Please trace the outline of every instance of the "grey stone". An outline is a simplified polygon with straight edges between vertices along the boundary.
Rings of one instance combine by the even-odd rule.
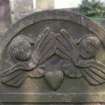
[[[0,43],[0,100],[6,105],[10,105],[14,104],[19,105],[24,105],[25,103],[29,105],[39,103],[37,104],[42,104],[46,103],[50,105],[64,103],[64,105],[68,105],[77,103],[81,103],[92,102],[105,102],[105,47],[105,30],[100,26],[85,17],[70,11],[62,10],[49,10],[47,11],[37,12],[21,20],[11,27],[6,33],[4,37]]]

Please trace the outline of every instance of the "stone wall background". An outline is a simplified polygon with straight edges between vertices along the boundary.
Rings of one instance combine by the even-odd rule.
[[[44,10],[49,9],[53,9],[54,7],[54,0],[0,0],[0,37],[4,34],[11,25],[15,23],[22,18],[36,11]]]
[[[10,0],[11,16],[12,22],[13,23],[27,15],[31,14],[33,11],[33,0]]]
[[[53,9],[54,7],[54,0],[9,0],[10,4],[11,11],[11,15],[12,23],[14,23],[24,17],[36,11],[44,10],[49,9]]]
[[[0,34],[2,34],[7,30],[11,23],[10,9],[10,6],[8,5],[10,5],[8,0],[0,0]]]

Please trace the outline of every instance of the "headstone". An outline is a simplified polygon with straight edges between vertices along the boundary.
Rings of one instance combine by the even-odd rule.
[[[48,11],[38,12],[31,15],[23,19],[14,25],[8,30],[0,44],[0,101],[5,105],[64,105],[78,105],[75,103],[81,103],[80,105],[84,105],[83,103],[94,103],[91,105],[97,105],[96,102],[105,102],[105,30],[100,26],[85,17],[75,13],[69,11],[63,10],[50,10]],[[86,104],[89,105],[91,104]]]

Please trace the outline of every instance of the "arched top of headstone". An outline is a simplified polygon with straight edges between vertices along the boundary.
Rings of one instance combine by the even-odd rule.
[[[46,11],[36,12],[28,16],[27,16],[16,23],[6,32],[5,37],[3,42],[7,44],[9,40],[21,31],[26,28],[33,24],[35,24],[39,22],[53,20],[61,20],[66,21],[73,22],[81,26],[82,26],[88,30],[96,34],[103,42],[104,44],[105,34],[104,36],[105,32],[105,31],[102,27],[102,26],[97,25],[96,23],[92,21],[88,18],[79,14],[75,13],[71,11],[65,10],[50,10]]]
[[[41,92],[46,91],[46,90],[52,92],[46,86],[50,87],[53,91],[60,89],[61,93],[69,91],[69,93],[72,93],[71,84],[73,87],[74,91],[79,91],[83,93],[84,87],[95,91],[95,86],[97,86],[105,83],[105,46],[105,31],[103,28],[84,16],[65,10],[49,10],[47,11],[37,12],[21,20],[12,26],[6,33],[3,39],[0,44],[0,63],[1,77],[0,79],[2,84],[10,87],[9,89],[17,92],[18,88],[23,89],[27,92],[27,88],[26,84],[31,82],[24,82],[28,77],[33,85],[29,87],[31,87],[31,91],[35,92],[41,88]],[[43,82],[37,82],[37,86],[33,83],[35,83],[34,79],[38,80],[43,77]],[[83,84],[79,87],[77,85],[81,83]],[[54,100],[50,98],[51,101],[55,102]],[[55,94],[49,94],[53,96]],[[75,81],[72,79],[76,79]],[[40,85],[44,85],[44,87]],[[66,99],[69,100],[69,98]]]

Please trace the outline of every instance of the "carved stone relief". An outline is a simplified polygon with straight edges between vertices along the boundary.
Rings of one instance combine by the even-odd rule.
[[[5,69],[1,75],[1,82],[7,85],[14,86],[18,87],[18,86],[22,84],[25,79],[25,78],[30,77],[34,78],[41,77],[45,78],[46,83],[54,90],[58,89],[61,85],[63,81],[65,76],[67,76],[72,79],[73,78],[84,78],[91,85],[99,85],[105,82],[105,65],[101,62],[96,60],[96,56],[101,47],[101,42],[98,37],[97,37],[93,34],[84,36],[79,39],[76,42],[72,37],[71,33],[69,33],[66,29],[62,29],[57,33],[53,32],[50,27],[46,27],[39,35],[39,37],[35,40],[37,41],[32,40],[31,38],[24,35],[19,35],[12,40],[8,48],[8,52],[11,60],[11,62],[14,65],[10,67]],[[55,61],[54,61],[57,57],[58,59],[59,60]]]
[[[104,41],[105,39],[104,30],[100,27],[99,27],[87,19],[86,21],[84,17],[74,14],[69,11],[71,13],[69,17],[66,15],[68,13],[67,11],[63,11],[55,10],[56,11],[51,11],[43,12],[28,17],[22,20],[24,24],[20,21],[16,27],[15,31],[13,30],[8,31],[6,34],[9,37],[4,37],[4,39],[0,46],[1,51],[0,55],[0,78],[1,86],[6,87],[6,88],[9,93],[11,89],[13,89],[12,94],[14,94],[14,89],[17,94],[23,94],[24,96],[24,92],[22,93],[18,93],[18,89],[22,89],[22,85],[26,90],[25,84],[28,83],[27,80],[34,81],[38,81],[42,80],[44,85],[44,89],[48,91],[45,95],[47,95],[49,91],[53,98],[53,94],[51,92],[59,92],[55,93],[57,97],[60,97],[58,93],[61,92],[62,94],[67,90],[62,88],[64,87],[68,89],[72,87],[73,82],[67,82],[71,85],[66,85],[66,81],[75,81],[73,88],[77,85],[76,81],[82,81],[81,80],[90,88],[95,89],[104,85],[105,81],[105,61],[104,57],[105,53],[105,45]],[[83,89],[81,82],[80,82],[81,88],[81,93],[85,94],[83,90],[87,91],[89,89]],[[34,83],[33,81],[31,88],[34,90]],[[72,90],[65,94],[72,94]],[[40,91],[35,90],[35,91],[36,92],[31,94],[35,94]],[[70,98],[71,100],[68,99],[68,101],[72,101],[72,95]],[[28,91],[27,95],[30,95],[30,93],[29,89]],[[48,12],[49,16],[47,17],[45,16]],[[78,19],[79,20],[74,19],[73,16]],[[44,92],[40,92],[41,95]],[[52,98],[53,102],[56,102],[53,100]],[[37,18],[40,17],[41,19]]]

